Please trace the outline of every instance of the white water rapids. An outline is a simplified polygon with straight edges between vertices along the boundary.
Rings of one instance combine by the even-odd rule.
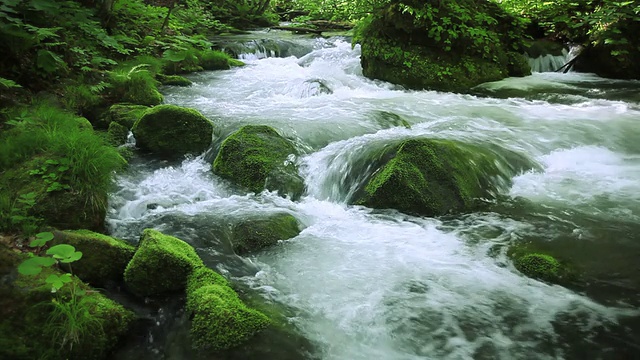
[[[314,40],[313,51],[302,57],[250,59],[243,68],[192,75],[193,87],[164,89],[166,102],[198,109],[217,125],[214,148],[203,156],[176,164],[156,163],[137,157],[128,173],[120,176],[107,219],[113,235],[135,241],[143,228],[151,226],[195,245],[207,264],[261,293],[265,298],[294,308],[290,321],[318,348],[314,356],[323,359],[559,359],[614,358],[640,351],[633,343],[640,338],[638,326],[640,199],[640,111],[637,82],[617,82],[586,74],[540,74],[483,85],[472,95],[404,90],[386,83],[365,79],[361,74],[358,50],[342,39]],[[366,175],[375,170],[365,161],[367,154],[404,139],[421,136],[453,139],[489,145],[493,144],[525,154],[540,164],[542,170],[517,175],[508,194],[515,199],[488,212],[432,219],[348,205],[349,198]],[[211,159],[224,136],[246,124],[267,124],[294,140],[304,155],[297,159],[308,190],[301,200],[295,202],[272,193],[247,194],[211,173]],[[285,211],[295,216],[304,228],[299,236],[243,259],[233,254],[225,240],[230,224],[251,214]],[[536,242],[576,265],[590,285],[571,290],[530,279],[517,272],[505,254],[509,245],[522,241]]]

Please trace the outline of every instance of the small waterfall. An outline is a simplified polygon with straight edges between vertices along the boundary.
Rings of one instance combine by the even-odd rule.
[[[569,51],[562,49],[562,55],[555,56],[550,54],[542,55],[536,58],[529,58],[528,61],[530,65],[532,72],[555,72],[563,66],[569,61]]]
[[[579,45],[575,46],[571,46],[569,50],[562,49],[562,55],[555,55],[549,54],[541,55],[536,58],[529,57],[528,60],[532,72],[556,72],[563,68],[576,57],[578,56],[583,49],[583,47]],[[573,65],[572,63],[569,67],[570,69]]]
[[[285,58],[292,56],[299,58],[311,52],[314,48],[314,39],[291,39],[283,38],[278,30],[270,31],[259,31],[246,35],[246,34],[235,36],[225,36],[224,38],[212,39],[215,47],[227,52],[242,60],[257,60],[266,58],[279,57]]]

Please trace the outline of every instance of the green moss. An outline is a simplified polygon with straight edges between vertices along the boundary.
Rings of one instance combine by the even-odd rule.
[[[401,5],[393,1],[360,23],[353,40],[360,42],[362,51],[361,60],[364,75],[371,78],[383,80],[402,85],[409,88],[465,92],[480,83],[499,80],[510,75],[508,51],[519,50],[522,46],[521,29],[516,26],[506,27],[502,24],[516,24],[515,20],[496,5],[488,1],[462,1],[436,3],[431,2],[407,1]],[[527,69],[517,68],[519,72],[531,73]],[[413,10],[408,12],[406,6]]]
[[[393,208],[407,213],[428,216],[437,216],[452,212],[460,212],[474,210],[476,203],[476,199],[490,197],[497,192],[501,186],[508,185],[512,176],[534,165],[525,158],[503,149],[502,154],[489,149],[448,140],[432,139],[412,139],[401,143],[395,156],[374,175],[365,186],[363,195],[355,203],[375,208]]]
[[[137,146],[165,158],[177,158],[187,154],[199,155],[207,149],[211,143],[213,132],[213,123],[196,110],[170,105],[160,105],[149,110],[134,124],[132,131],[136,139]]]
[[[111,282],[118,282],[122,280],[125,268],[134,255],[135,248],[126,242],[121,240],[87,230],[78,230],[74,231],[54,232],[55,237],[53,244],[64,243],[72,245],[79,251],[83,252],[83,257],[79,260],[73,263],[73,270],[74,274],[84,281],[96,286],[102,287]]]
[[[122,102],[140,105],[146,105],[150,106],[162,104],[163,100],[163,96],[157,91],[157,83],[151,73],[141,68],[137,70],[132,69],[128,71],[124,70],[118,71],[111,73],[110,80],[111,84],[110,93],[113,102]]]
[[[261,125],[246,125],[225,139],[213,164],[214,173],[233,181],[253,192],[259,192],[265,189],[280,191],[283,195],[290,194],[294,197],[299,196],[303,189],[303,180],[298,176],[297,166],[288,160],[290,155],[298,155],[297,151],[291,142],[281,136],[272,127]]]
[[[179,239],[163,234],[156,230],[146,229],[141,236],[138,247],[132,259],[127,266],[124,273],[125,282],[130,291],[139,296],[149,296],[181,290],[185,288],[188,276],[197,268],[204,265],[192,246]]]
[[[559,282],[563,276],[563,271],[561,263],[556,259],[549,255],[538,253],[531,253],[524,255],[515,257],[514,262],[514,267],[527,276],[532,278],[555,283]]]
[[[245,220],[236,225],[233,230],[233,240],[232,240],[234,251],[239,254],[243,254],[261,249],[275,244],[280,240],[285,240],[297,236],[300,232],[298,222],[292,215],[285,213],[274,214],[265,219],[251,219]]]
[[[81,306],[83,310],[79,316],[77,326],[89,324],[86,331],[80,333],[80,342],[71,347],[61,345],[55,334],[56,329],[64,328],[65,322],[51,321],[52,317],[55,313],[51,301],[55,298],[62,302],[69,297],[68,284],[59,293],[53,294],[50,287],[43,281],[50,275],[59,273],[56,269],[45,268],[42,273],[36,276],[27,276],[17,275],[16,267],[25,257],[21,254],[14,253],[4,245],[0,244],[0,258],[9,260],[12,265],[10,269],[5,268],[0,274],[0,311],[0,349],[0,359],[25,360],[45,358],[53,360],[64,360],[85,359],[94,360],[103,359],[117,346],[119,338],[126,334],[135,317],[133,313],[96,291],[87,291],[87,295],[81,297]],[[73,284],[85,290],[92,290],[74,277]]]
[[[116,122],[126,127],[127,129],[131,129],[136,121],[141,118],[145,111],[150,107],[142,105],[120,104],[114,104],[101,116],[99,122],[96,124],[101,128],[107,128],[112,122]]]
[[[208,50],[202,52],[199,56],[199,61],[201,66],[206,70],[222,70],[229,69],[233,65],[238,67],[238,60],[231,59],[230,55],[224,52],[215,50]]]
[[[166,75],[158,74],[157,76],[156,74],[156,79],[163,85],[179,86],[186,87],[192,85],[192,82],[188,79],[178,75]]]
[[[127,140],[129,132],[128,128],[122,125],[117,122],[110,122],[107,133],[109,142],[115,146],[119,146],[125,144]]]
[[[196,271],[190,278],[187,288],[187,309],[192,315],[191,335],[193,347],[197,349],[208,350],[225,350],[242,344],[269,325],[269,319],[263,314],[253,309],[248,308],[228,285],[220,280],[221,277],[209,269]]]

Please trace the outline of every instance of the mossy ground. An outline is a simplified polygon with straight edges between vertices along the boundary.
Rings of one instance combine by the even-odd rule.
[[[213,171],[218,175],[235,182],[253,192],[260,192],[266,188],[270,190],[282,190],[283,194],[292,193],[294,197],[299,195],[303,189],[302,179],[299,177],[296,165],[288,161],[290,155],[298,155],[297,151],[291,142],[281,136],[272,127],[261,125],[246,125],[225,139],[213,164]],[[268,182],[270,176],[274,181]]]
[[[132,131],[136,139],[137,146],[143,149],[165,158],[177,158],[189,154],[198,155],[205,151],[211,144],[214,126],[209,120],[196,110],[172,105],[161,105],[148,110],[143,115],[133,126]]]
[[[258,250],[275,244],[280,240],[285,240],[296,236],[300,233],[298,221],[291,214],[284,213],[270,215],[266,218],[258,219],[250,219],[244,220],[234,226],[233,231],[233,245],[234,251],[239,254],[244,254]]]
[[[151,229],[146,229],[141,236],[137,250],[125,270],[124,275],[125,283],[131,292],[139,296],[150,296],[179,291],[185,288],[189,275],[197,268],[203,266],[202,261],[193,248],[182,240],[161,233]]]
[[[25,257],[21,254],[15,252],[4,245],[0,243],[0,258],[4,264],[10,264],[1,269],[0,276],[0,344],[0,359],[27,360],[44,358],[55,360],[86,359],[93,360],[104,359],[117,344],[119,338],[126,333],[134,318],[133,313],[96,291],[93,291],[74,277],[74,285],[87,291],[87,295],[82,296],[82,308],[88,311],[76,320],[83,322],[86,330],[80,334],[80,342],[71,347],[67,344],[61,347],[59,336],[56,336],[56,331],[67,326],[57,321],[51,322],[50,317],[53,313],[51,301],[55,298],[62,300],[68,298],[68,289],[53,295],[50,286],[45,284],[46,277],[58,271],[48,268],[36,276],[28,276],[18,275],[16,267]]]

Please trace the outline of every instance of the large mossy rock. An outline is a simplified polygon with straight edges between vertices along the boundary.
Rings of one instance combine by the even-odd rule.
[[[372,176],[364,188],[363,194],[355,202],[359,204],[375,208],[390,208],[411,214],[427,216],[438,216],[453,212],[465,212],[474,210],[478,199],[494,197],[501,188],[510,185],[511,178],[518,173],[536,166],[523,156],[503,149],[498,150],[448,140],[436,139],[411,139],[401,143],[395,156]]]
[[[46,267],[40,274],[33,276],[18,275],[17,267],[26,257],[13,251],[0,242],[0,307],[0,358],[15,360],[47,359],[56,360],[98,360],[107,358],[108,354],[118,345],[118,340],[126,334],[135,319],[135,314],[98,292],[81,283],[77,278],[73,278],[73,285],[88,292],[80,298],[83,308],[87,310],[87,314],[76,315],[75,320],[86,320],[72,325],[77,327],[81,326],[78,342],[71,347],[69,343],[62,346],[63,339],[54,331],[69,328],[52,319],[52,299],[68,299],[70,284],[65,285],[58,293],[52,293],[51,286],[44,281],[51,275],[62,275],[59,271]],[[88,322],[86,316],[91,317]]]
[[[124,275],[125,283],[131,292],[139,296],[150,296],[179,291],[185,288],[189,275],[197,268],[204,264],[192,246],[181,240],[152,229],[146,229],[141,236],[137,250],[125,270]]]
[[[230,180],[256,193],[266,189],[280,192],[281,195],[290,195],[294,198],[300,196],[304,189],[303,179],[298,175],[298,169],[290,157],[298,155],[297,150],[291,142],[280,135],[272,127],[261,125],[246,125],[225,139],[213,164],[213,170],[217,175]]]
[[[245,342],[269,325],[270,321],[264,314],[245,305],[223,277],[206,267],[202,267],[194,271],[189,278],[187,286],[187,311],[192,314],[191,334],[193,347],[202,350],[226,350],[237,346]]]
[[[556,257],[545,251],[539,251],[534,244],[517,244],[508,249],[507,255],[512,259],[515,268],[527,277],[546,282],[566,286],[574,286],[578,284],[576,282],[579,278],[574,268],[565,261],[561,261]]]
[[[82,280],[94,286],[103,287],[110,283],[116,283],[122,281],[125,269],[135,253],[135,248],[125,241],[87,230],[77,230],[73,231],[55,231],[53,244],[68,244],[73,246],[79,251],[83,252],[83,257],[79,260],[73,263],[73,273]]]
[[[134,124],[132,131],[136,139],[136,143],[139,148],[146,150],[165,158],[177,158],[189,154],[198,155],[207,150],[211,143],[214,128],[212,122],[196,110],[172,105],[160,105],[146,111],[140,119]]]
[[[128,129],[132,128],[136,121],[138,121],[149,107],[144,105],[122,104],[114,104],[105,112],[101,116],[98,123],[96,125],[102,128],[108,128],[110,124],[114,122],[120,124]]]
[[[244,254],[258,250],[275,244],[281,240],[286,240],[297,236],[300,232],[298,221],[291,214],[283,213],[276,213],[265,218],[244,220],[234,226],[232,241],[234,251],[239,254]]]
[[[509,76],[519,76],[531,74],[523,55],[523,30],[515,25],[518,21],[494,3],[486,0],[466,0],[431,2],[413,0],[400,2],[393,0],[387,6],[376,12],[365,22],[355,36],[355,41],[361,42],[361,62],[364,76],[374,79],[379,79],[414,89],[430,89],[446,91],[465,92],[472,87],[484,82],[496,81]]]

